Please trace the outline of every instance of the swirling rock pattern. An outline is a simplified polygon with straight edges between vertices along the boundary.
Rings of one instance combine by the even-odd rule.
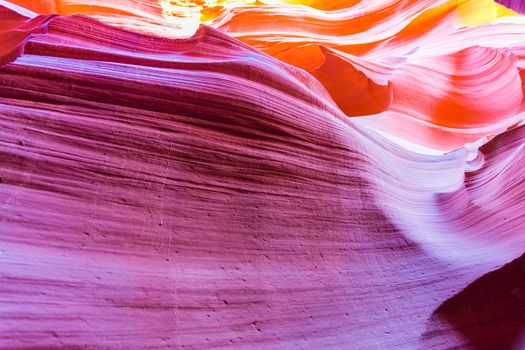
[[[440,55],[413,58],[349,53],[332,46],[313,43],[297,48],[325,58],[319,64],[312,60],[312,74],[265,54],[213,28],[203,25],[188,39],[175,39],[143,34],[111,26],[85,16],[33,16],[11,6],[0,6],[1,24],[0,67],[0,349],[196,349],[213,348],[252,349],[518,349],[522,346],[525,236],[524,127],[517,124],[478,147],[470,144],[442,155],[415,154],[371,130],[367,120],[417,113],[435,128],[451,122],[483,129],[484,136],[520,111],[520,50],[516,20],[490,28],[500,35],[479,37],[479,27],[458,31]],[[453,86],[455,95],[443,96],[429,87],[420,91],[428,102],[410,111],[403,102],[411,82],[438,63],[442,65],[433,82],[439,92]],[[378,102],[373,107],[342,102],[325,79],[340,66],[345,68],[341,81],[362,88],[370,81],[365,93],[352,92],[352,98]],[[449,121],[439,108],[459,108],[462,118]],[[363,120],[348,116],[371,112],[367,108],[386,111]],[[463,42],[475,38],[495,44],[464,47]],[[487,103],[489,96],[507,93],[506,103]],[[480,82],[490,90],[472,94],[464,92]],[[420,13],[425,6],[409,1],[413,13]],[[322,9],[329,5],[321,1],[310,4]],[[511,40],[517,49],[502,49]],[[417,139],[439,141],[435,135]],[[455,103],[464,99],[480,104]]]
[[[334,2],[285,0],[250,1],[246,0],[168,1],[145,1],[129,0],[116,2],[71,0],[65,1],[40,1],[14,0],[38,13],[85,14],[115,25],[133,30],[177,37],[188,37],[197,29],[200,20],[229,34],[272,56],[308,71],[322,83],[342,111],[349,117],[364,116],[362,123],[395,140],[405,140],[425,148],[444,152],[453,150],[490,134],[495,135],[523,120],[522,58],[524,29],[522,17],[490,0],[430,0],[338,1]],[[486,97],[503,92],[509,99],[500,103]],[[503,2],[507,6],[520,12],[520,2]],[[431,85],[425,84],[430,75],[434,81]]]

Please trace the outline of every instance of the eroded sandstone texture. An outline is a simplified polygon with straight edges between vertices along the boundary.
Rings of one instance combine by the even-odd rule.
[[[471,144],[441,155],[417,154],[386,139],[364,122],[353,122],[323,79],[343,64],[348,84],[374,78],[365,100],[398,90],[395,79],[386,84],[361,60],[327,47],[312,50],[329,58],[312,74],[267,55],[208,25],[187,39],[173,39],[120,29],[86,16],[37,16],[4,2],[0,12],[0,349],[469,349],[522,349],[525,344],[525,260],[525,181],[524,126],[512,126],[480,147]],[[520,63],[504,49],[476,47],[445,54],[442,59],[479,61],[480,56],[509,74],[494,89],[516,83],[521,94]],[[474,99],[503,110],[516,101],[510,116],[521,107],[522,99],[510,100],[493,92],[493,104],[478,95]],[[483,80],[492,69],[469,70],[463,88],[475,77]],[[431,144],[437,141],[433,133],[415,135]],[[387,108],[396,101],[392,95],[375,107]],[[476,124],[493,121],[487,113]]]

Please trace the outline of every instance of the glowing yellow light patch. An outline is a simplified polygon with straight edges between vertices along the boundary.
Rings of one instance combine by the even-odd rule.
[[[470,0],[471,1],[458,1],[457,12],[461,19],[461,23],[466,26],[472,27],[483,24],[492,22],[503,17],[514,16],[518,15],[511,10],[491,0],[478,0],[474,1]]]

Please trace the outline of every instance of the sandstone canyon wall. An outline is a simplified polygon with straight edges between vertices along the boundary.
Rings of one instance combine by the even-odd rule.
[[[157,1],[25,1],[0,1],[0,349],[522,349],[525,345],[525,137],[523,93],[525,22],[522,17],[490,1],[478,6],[469,1],[311,1],[302,6],[296,0],[254,5],[228,1],[213,5],[197,4],[200,23],[192,33],[181,32],[180,16],[168,15]],[[519,2],[501,2],[519,12]]]

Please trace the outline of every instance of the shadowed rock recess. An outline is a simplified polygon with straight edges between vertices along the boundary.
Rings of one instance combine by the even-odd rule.
[[[369,127],[349,117],[323,82],[333,67],[349,58],[326,47],[316,50],[330,58],[315,74],[282,62],[210,26],[201,25],[195,34],[185,39],[173,39],[120,29],[86,16],[32,15],[6,3],[0,5],[0,349],[522,349],[525,344],[525,201],[525,126],[512,126],[477,149],[471,145],[440,155],[416,154],[391,142]],[[372,95],[395,91],[389,85],[371,84]],[[359,82],[363,73],[349,65],[350,82]],[[479,48],[480,52],[499,60],[499,52]]]

